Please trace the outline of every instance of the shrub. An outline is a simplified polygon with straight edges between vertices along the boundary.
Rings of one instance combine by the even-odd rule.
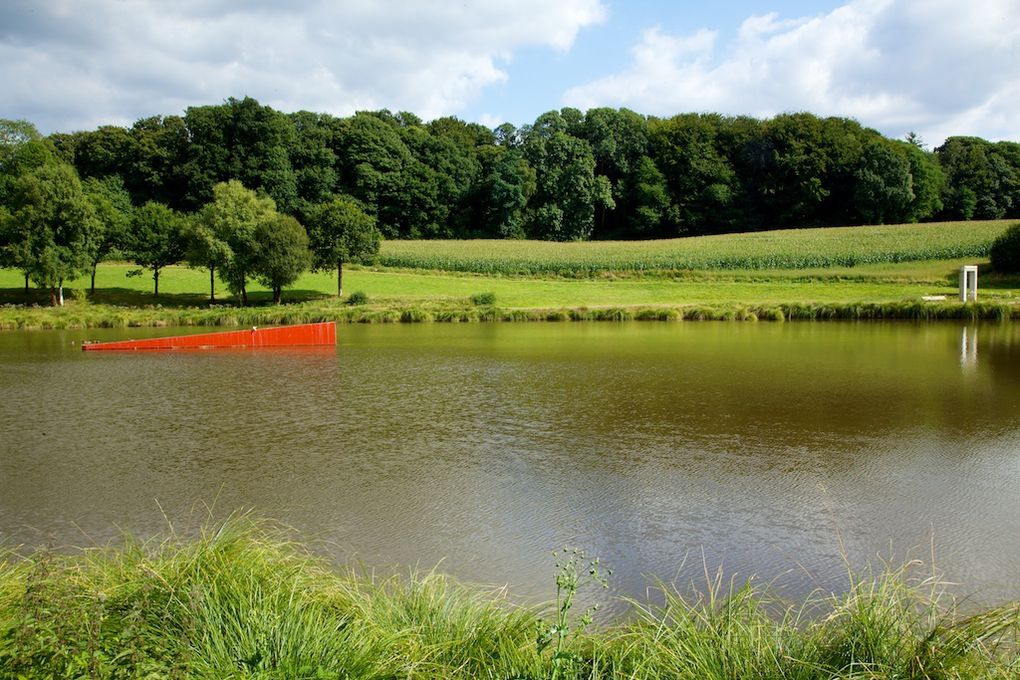
[[[345,304],[353,306],[367,304],[369,300],[367,294],[362,291],[355,291],[348,296]]]
[[[470,299],[471,303],[477,306],[491,306],[495,304],[496,300],[496,296],[494,292],[485,292],[473,295]]]
[[[1020,272],[1020,222],[1012,225],[1000,236],[993,242],[990,252],[991,263],[996,272],[1015,273]]]
[[[399,320],[404,323],[423,322],[429,322],[435,320],[430,311],[413,307],[403,310],[400,314]]]

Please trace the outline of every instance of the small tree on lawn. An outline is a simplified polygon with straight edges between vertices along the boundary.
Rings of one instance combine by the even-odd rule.
[[[218,237],[205,220],[201,218],[189,220],[188,231],[186,236],[187,248],[185,258],[190,266],[208,268],[210,284],[210,302],[215,302],[215,275],[217,268],[223,268],[230,262],[233,253],[229,245]]]
[[[221,276],[232,292],[241,296],[242,304],[247,304],[247,279],[254,274],[254,263],[258,249],[255,231],[260,223],[276,215],[276,207],[272,199],[246,188],[237,179],[213,186],[213,200],[202,209],[201,219],[213,236],[229,248],[230,255],[226,260],[216,262]]]
[[[381,241],[381,234],[377,227],[375,218],[365,213],[354,199],[342,197],[329,202],[313,206],[306,218],[315,268],[319,270],[336,269],[338,296],[342,296],[343,263],[368,258],[378,253]]]
[[[86,197],[92,204],[96,217],[98,227],[95,250],[92,254],[90,292],[95,294],[95,280],[98,263],[109,256],[112,251],[124,249],[127,245],[127,239],[130,232],[132,208],[130,196],[125,189],[121,178],[115,175],[99,180],[90,177],[82,183]]]
[[[158,297],[160,269],[178,263],[185,257],[186,243],[185,237],[187,218],[183,215],[160,203],[148,202],[134,212],[130,240],[133,260],[142,267],[153,270],[154,296]]]
[[[284,215],[276,215],[259,223],[255,232],[255,238],[258,245],[253,269],[256,279],[272,290],[274,304],[280,304],[282,288],[291,284],[312,265],[312,256],[309,250],[309,241],[306,231],[295,218]]]
[[[67,164],[49,163],[17,179],[12,185],[10,201],[13,213],[6,221],[5,235],[7,259],[26,273],[38,284],[50,290],[51,305],[63,304],[63,280],[76,278],[87,271],[97,246],[98,227],[93,206],[86,198],[75,170]]]
[[[20,179],[45,165],[57,163],[52,143],[45,141],[32,124],[23,120],[0,119],[0,212],[14,213],[16,209],[15,202],[18,198],[17,184]],[[33,259],[29,241],[25,238],[28,232],[23,223],[18,223],[11,219],[0,235],[0,266],[19,269],[24,276],[25,296],[29,295],[30,270]]]

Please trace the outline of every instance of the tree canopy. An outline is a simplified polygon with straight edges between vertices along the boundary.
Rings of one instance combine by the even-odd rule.
[[[379,252],[381,237],[374,218],[363,211],[355,200],[345,197],[340,197],[329,202],[318,205],[309,211],[307,222],[315,268],[323,270],[336,268],[337,274],[337,295],[342,296],[343,263],[370,257]]]
[[[98,263],[117,251],[127,250],[133,211],[130,196],[124,187],[122,179],[117,175],[109,175],[103,179],[89,178],[83,182],[83,189],[87,199],[92,205],[96,218],[96,246],[92,254],[90,290],[95,293],[95,277]]]
[[[247,303],[247,281],[255,273],[258,250],[257,228],[260,223],[276,216],[276,206],[272,199],[247,188],[238,179],[216,184],[213,188],[213,198],[203,209],[199,218],[209,233],[218,242],[210,245],[216,251],[221,275],[231,292],[241,295],[243,305]]]
[[[659,119],[625,109],[553,110],[518,128],[508,122],[493,129],[447,116],[425,123],[411,112],[362,111],[346,118],[311,112],[281,113],[250,98],[232,99],[220,104],[190,107],[182,116],[153,116],[126,127],[109,126],[41,139],[24,121],[0,121],[0,197],[3,193],[2,168],[34,168],[47,153],[74,165],[82,178],[120,177],[135,206],[154,199],[178,210],[197,211],[214,199],[214,186],[233,179],[273,200],[275,208],[302,221],[313,207],[343,196],[355,198],[386,238],[652,238],[739,230],[938,219],[1020,217],[1020,144],[953,136],[932,153],[916,135],[894,141],[849,119],[791,112],[766,119],[688,113]]]
[[[76,278],[88,270],[99,244],[99,227],[94,208],[86,196],[73,167],[62,163],[47,163],[18,178],[13,184],[9,196],[10,216],[5,219],[5,263],[18,268],[39,285],[50,290],[52,304],[63,304],[62,286],[65,280]]]
[[[312,256],[309,250],[309,241],[306,231],[296,219],[287,215],[276,214],[260,221],[255,230],[257,247],[254,260],[254,276],[264,285],[272,289],[273,303],[280,304],[282,295],[282,288],[290,285],[296,281],[299,276],[311,266]]]
[[[151,201],[134,211],[128,243],[132,258],[136,263],[153,271],[154,289],[154,296],[159,296],[159,275],[162,268],[182,261],[187,250],[186,229],[187,217],[160,203]]]

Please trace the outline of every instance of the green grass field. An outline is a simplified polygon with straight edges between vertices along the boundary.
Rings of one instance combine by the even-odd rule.
[[[616,318],[918,318],[968,317],[971,313],[952,307],[957,291],[957,270],[962,263],[981,266],[980,300],[991,305],[978,308],[977,315],[998,318],[1020,316],[1020,278],[995,275],[988,270],[987,244],[1008,225],[1007,221],[802,230],[641,242],[554,243],[526,241],[449,241],[385,242],[380,262],[395,264],[400,253],[417,253],[417,267],[363,266],[349,266],[344,273],[345,293],[361,291],[370,302],[353,310],[336,300],[334,273],[307,273],[283,293],[288,311],[266,309],[271,294],[256,284],[249,288],[253,309],[223,313],[224,306],[238,304],[217,281],[217,305],[208,305],[208,272],[179,266],[163,269],[158,299],[152,295],[152,275],[128,276],[136,265],[104,262],[98,269],[96,294],[85,297],[87,277],[66,283],[75,298],[70,310],[47,310],[48,292],[32,289],[26,297],[23,278],[17,271],[0,269],[0,328],[183,323],[220,324],[288,322],[317,319],[358,320],[438,320],[574,318]],[[480,313],[470,299],[480,293],[494,293],[496,309]],[[920,299],[932,295],[946,295],[947,303],[929,314]],[[942,253],[946,258],[919,260],[910,257]],[[717,266],[681,267],[698,259]],[[824,266],[804,264],[841,260]],[[756,265],[747,269],[734,268],[740,263]],[[491,273],[458,271],[473,268]]]
[[[345,292],[364,291],[375,304],[461,303],[477,293],[494,292],[499,305],[513,308],[578,307],[735,303],[756,304],[791,302],[839,303],[844,302],[892,302],[938,294],[953,296],[956,291],[955,272],[963,262],[986,265],[985,261],[971,259],[916,263],[805,270],[698,272],[658,277],[568,279],[556,278],[515,278],[363,268],[351,269],[345,275]],[[153,298],[151,277],[127,277],[133,265],[110,262],[99,267],[94,302],[106,304],[184,306],[206,305],[208,298],[208,273],[183,267],[169,267],[161,273],[161,297]],[[284,292],[284,302],[327,298],[336,291],[334,275],[310,273],[302,276],[294,286]],[[980,293],[984,299],[1020,299],[1020,280],[984,276]],[[0,270],[0,301],[10,303],[23,302],[23,278],[14,270]],[[254,303],[265,303],[270,293],[258,286],[252,286]],[[42,305],[48,301],[48,292],[32,291],[32,300]],[[86,289],[89,281],[85,278],[67,283],[68,288]],[[218,283],[220,301],[234,300]]]

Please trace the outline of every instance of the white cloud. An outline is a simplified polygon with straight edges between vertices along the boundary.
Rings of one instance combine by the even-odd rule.
[[[1004,0],[854,0],[825,15],[782,19],[776,14],[749,17],[741,26],[735,39],[721,48],[706,29],[688,36],[672,36],[651,28],[632,50],[633,62],[624,70],[567,90],[563,102],[576,107],[626,106],[648,114],[667,115],[692,110],[770,116],[780,112],[806,110],[822,115],[850,116],[895,137],[913,129],[935,145],[951,134],[972,134],[994,139],[1020,139],[1020,45],[1020,1]]]
[[[486,112],[477,117],[476,122],[491,129],[495,128],[507,121],[507,119],[497,114]]]
[[[479,96],[484,88],[508,78],[501,65],[518,49],[534,45],[567,51],[581,28],[602,20],[605,11],[599,0],[518,0],[514,3],[480,0],[468,4],[436,0],[399,1],[261,0],[241,4],[228,0],[204,0],[70,3],[56,1],[8,0],[0,4],[0,81],[5,83],[0,116],[30,118],[44,130],[89,128],[101,123],[127,123],[142,116],[178,112],[188,105],[214,103],[227,97],[249,95],[282,110],[309,109],[343,115],[361,109],[410,110],[426,118],[454,113]]]

